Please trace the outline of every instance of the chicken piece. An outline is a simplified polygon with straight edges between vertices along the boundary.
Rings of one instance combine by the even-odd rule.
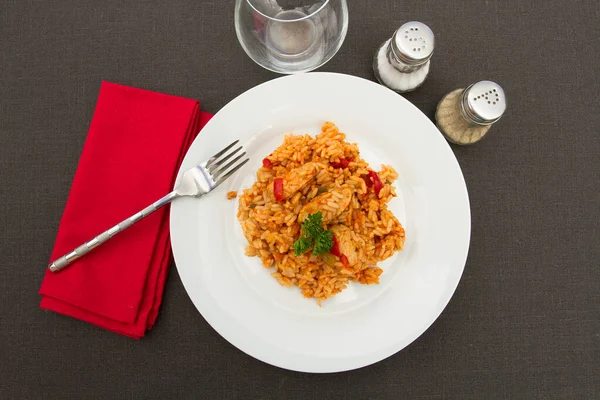
[[[330,229],[333,233],[338,244],[339,250],[342,255],[346,256],[349,267],[354,267],[360,260],[364,258],[364,250],[361,245],[352,238],[352,232],[346,225],[333,225]]]
[[[298,217],[299,222],[303,222],[310,214],[314,214],[321,210],[323,216],[322,221],[323,224],[327,224],[334,220],[338,216],[349,206],[352,198],[352,190],[348,188],[341,189],[335,189],[317,196],[310,202],[304,205],[299,214]]]
[[[288,172],[288,174],[283,177],[283,199],[287,199],[295,193],[302,189],[307,184],[312,181],[317,174],[319,169],[317,163],[309,162]],[[268,190],[269,195],[271,198],[275,198],[274,193],[274,185],[270,183]]]

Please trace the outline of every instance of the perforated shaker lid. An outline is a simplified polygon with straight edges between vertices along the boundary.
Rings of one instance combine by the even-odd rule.
[[[392,51],[397,58],[408,65],[418,65],[425,64],[431,58],[435,46],[434,35],[431,29],[423,23],[415,21],[404,23],[394,34],[391,41],[392,47]]]
[[[463,92],[462,101],[463,112],[474,122],[483,125],[488,125],[492,124],[500,119],[506,109],[506,96],[501,86],[494,82],[490,81],[480,81],[470,86]]]

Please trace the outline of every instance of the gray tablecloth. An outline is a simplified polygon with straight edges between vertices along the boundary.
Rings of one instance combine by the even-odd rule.
[[[599,226],[600,201],[599,70],[600,10],[598,1],[469,1],[459,0],[381,1],[349,0],[350,30],[342,49],[323,69],[373,79],[370,62],[374,49],[404,21],[417,19],[430,25],[438,38],[430,76],[423,87],[406,97],[432,118],[437,101],[448,91],[482,79],[496,80],[507,90],[508,112],[479,145],[453,149],[466,177],[472,208],[472,243],[464,275],[447,309],[428,331],[405,350],[375,365],[347,373],[324,375],[303,374],[277,369],[249,357],[226,342],[200,316],[185,293],[175,268],[171,269],[157,326],[140,342],[38,308],[40,284],[103,79],[198,99],[206,111],[216,112],[233,97],[275,75],[255,65],[241,50],[233,29],[233,1],[65,1],[57,2],[4,0],[0,9],[0,251],[0,399],[62,398],[365,399],[600,398],[600,244]]]

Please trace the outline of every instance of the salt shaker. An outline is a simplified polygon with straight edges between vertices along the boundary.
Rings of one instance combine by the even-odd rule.
[[[464,89],[457,89],[447,94],[439,103],[436,110],[436,118],[437,126],[449,141],[461,145],[473,144],[482,139],[492,125],[500,119],[506,108],[506,99],[503,89],[497,83],[490,81],[480,81]]]
[[[404,24],[393,34],[392,38],[384,42],[377,50],[374,56],[373,67],[376,78],[382,84],[399,93],[409,92],[417,88],[425,81],[430,69],[430,59],[434,50],[434,34],[428,26],[420,22],[413,21]]]

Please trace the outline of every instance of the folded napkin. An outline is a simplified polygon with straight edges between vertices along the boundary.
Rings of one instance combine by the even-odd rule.
[[[212,116],[200,111],[198,101],[148,91],[103,81],[92,121],[61,221],[51,259],[56,259],[160,198],[172,189],[177,171],[188,148],[201,128]],[[171,261],[171,252],[167,206],[127,229],[59,273],[46,272],[40,291],[42,308],[77,318],[118,333],[139,339],[155,322],[160,304],[168,268]]]

